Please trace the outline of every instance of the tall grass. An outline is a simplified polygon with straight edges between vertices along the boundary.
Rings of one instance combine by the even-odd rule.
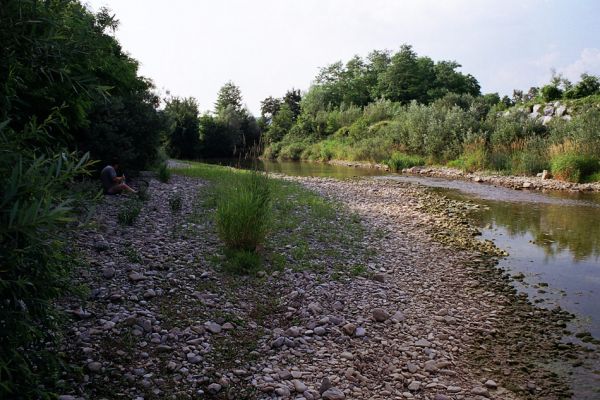
[[[408,155],[398,152],[394,152],[390,158],[385,162],[391,169],[395,171],[399,171],[405,168],[409,168],[415,166],[425,165],[425,159],[422,157],[414,155]]]
[[[236,250],[255,251],[259,245],[263,244],[269,229],[271,213],[271,191],[269,178],[263,174],[254,171],[250,174],[240,175],[235,183],[225,183],[218,191],[216,218],[218,235],[229,249]]]

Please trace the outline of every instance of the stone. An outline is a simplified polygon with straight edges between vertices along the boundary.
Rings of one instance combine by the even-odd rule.
[[[218,324],[214,322],[208,322],[205,324],[205,328],[210,332],[214,334],[216,334],[220,333],[222,329],[221,325]]]
[[[556,108],[555,113],[555,114],[557,117],[561,117],[564,116],[567,110],[566,106],[562,105],[560,105]]]
[[[307,390],[307,386],[301,381],[297,379],[292,380],[292,382],[294,386],[295,391],[299,393],[303,393]]]
[[[424,339],[420,339],[415,342],[415,346],[420,347],[430,347],[431,345],[431,344],[428,340]]]
[[[327,377],[324,377],[320,386],[319,393],[323,394],[326,391],[332,387],[332,385],[329,378]]]
[[[417,391],[419,390],[421,386],[421,382],[414,380],[409,384],[408,389],[408,390],[412,392]]]
[[[148,299],[156,297],[156,293],[154,289],[150,288],[151,289],[148,289],[144,292],[143,297],[146,299]]]
[[[544,180],[549,179],[551,175],[550,174],[548,170],[543,170],[541,174],[541,179]]]
[[[99,362],[94,361],[87,364],[87,366],[88,370],[92,372],[98,372],[101,370],[102,366],[103,365]]]
[[[540,110],[542,106],[541,104],[535,104],[532,109],[532,113],[538,113]]]
[[[110,279],[114,277],[116,273],[116,271],[114,267],[105,267],[102,272],[103,277],[106,279]]]
[[[471,389],[471,393],[475,395],[487,397],[489,396],[488,390],[486,388],[479,386],[477,386]]]
[[[209,392],[210,393],[214,395],[215,395],[221,391],[222,387],[220,384],[216,383],[211,383],[207,388]]]
[[[134,282],[137,282],[145,279],[145,277],[143,274],[133,271],[128,276],[129,279]]]
[[[348,352],[342,352],[340,355],[340,357],[347,360],[351,360],[355,358],[354,357],[352,353]]]
[[[405,321],[405,317],[402,311],[396,311],[392,317],[391,318],[392,322],[396,322],[396,323]]]
[[[548,105],[543,109],[544,116],[551,116],[553,115],[555,110],[553,106],[552,105]]]
[[[353,335],[356,329],[356,325],[352,323],[346,323],[342,328],[343,332],[348,335],[350,336]]]
[[[313,331],[315,335],[322,336],[326,334],[326,329],[322,327],[315,327]]]
[[[281,337],[280,337],[276,339],[271,343],[271,347],[274,348],[279,348],[284,345],[285,339],[282,335]]]
[[[523,182],[522,185],[523,188],[531,188],[532,184],[531,182],[525,181],[527,182]]]
[[[543,117],[542,117],[541,121],[543,125],[547,125],[548,123],[552,121],[553,117],[551,115],[547,115]]]
[[[346,398],[345,394],[339,389],[333,387],[326,390],[326,391],[322,393],[322,399],[327,400],[341,400]]]
[[[462,391],[462,388],[457,386],[448,386],[447,389],[448,392],[451,393],[458,393]]]
[[[491,380],[487,380],[484,384],[487,388],[492,389],[497,389],[497,383],[495,381]]]
[[[359,327],[356,328],[354,335],[357,337],[364,337],[366,335],[366,331],[365,328],[359,326]]]
[[[300,336],[301,332],[299,327],[295,326],[291,326],[293,327],[288,328],[285,333],[287,337],[288,336],[292,337],[296,337]]]
[[[275,389],[275,393],[279,396],[284,398],[288,398],[290,395],[290,391],[286,386],[282,386]]]
[[[381,308],[374,308],[372,312],[373,319],[378,322],[382,322],[386,321],[390,317],[388,313],[384,310]]]
[[[386,274],[380,273],[378,273],[373,276],[373,280],[381,283],[385,283],[387,279],[387,278]]]
[[[451,398],[443,394],[436,394],[433,399],[434,400],[451,400]]]
[[[196,354],[192,352],[190,352],[186,354],[187,361],[192,364],[197,364],[201,362],[202,360],[202,358]]]
[[[290,371],[288,370],[280,370],[278,374],[280,379],[284,380],[288,380],[292,378],[292,375]]]
[[[409,362],[406,366],[408,370],[411,374],[413,374],[418,371],[419,367],[418,366],[414,364]]]

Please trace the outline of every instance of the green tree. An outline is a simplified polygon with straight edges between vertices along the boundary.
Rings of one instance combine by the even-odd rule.
[[[244,111],[242,107],[242,96],[240,88],[236,85],[233,82],[229,81],[221,87],[217,96],[217,100],[215,104],[215,111],[217,115],[221,115],[222,112],[229,108],[238,113],[242,113]]]
[[[174,97],[166,101],[165,114],[169,121],[167,150],[170,156],[177,158],[192,159],[198,157],[200,148],[200,136],[198,115],[199,115],[197,100],[191,97],[185,98]]]

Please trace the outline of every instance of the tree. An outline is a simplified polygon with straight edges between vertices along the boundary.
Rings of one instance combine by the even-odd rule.
[[[174,97],[166,101],[165,113],[169,121],[169,127],[167,133],[168,138],[167,149],[170,156],[177,158],[190,159],[197,158],[200,150],[199,125],[198,116],[199,114],[197,101],[193,97],[183,98]]]
[[[274,115],[278,112],[282,104],[282,99],[276,98],[270,96],[261,101],[261,116],[269,123],[272,119]]]
[[[270,126],[268,130],[265,134],[265,140],[266,144],[281,141],[283,138],[290,130],[294,124],[294,114],[293,112],[287,103],[285,103],[274,117]]]
[[[301,105],[300,105],[302,98],[300,91],[293,88],[290,90],[288,90],[282,100],[289,108],[293,114],[294,121],[301,112]]]
[[[598,77],[584,73],[581,77],[580,81],[573,87],[565,91],[565,97],[573,99],[580,98],[597,94],[600,94],[600,80]]]
[[[552,84],[549,84],[542,87],[541,91],[544,101],[552,101],[557,100],[561,98],[563,93],[561,89],[556,86]]]
[[[215,111],[218,116],[225,110],[229,107],[234,111],[239,113],[243,113],[242,104],[242,97],[240,88],[232,82],[230,81],[223,85],[219,91],[215,105]]]

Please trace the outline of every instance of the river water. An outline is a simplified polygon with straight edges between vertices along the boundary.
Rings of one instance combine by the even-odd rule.
[[[423,185],[454,199],[475,203],[481,206],[478,211],[474,211],[471,216],[482,232],[482,238],[494,241],[497,246],[508,252],[509,256],[501,260],[499,266],[512,274],[523,277],[513,283],[518,289],[528,294],[532,301],[543,307],[554,307],[558,305],[578,316],[570,327],[574,333],[589,332],[596,338],[600,338],[600,193],[570,193],[560,192],[542,193],[537,191],[517,190],[466,181],[412,176],[388,173],[377,169],[358,168],[320,163],[231,160],[221,160],[217,163],[245,168],[253,167],[271,172],[297,176],[312,176],[342,178],[361,176],[373,176],[379,179],[391,179]]]

